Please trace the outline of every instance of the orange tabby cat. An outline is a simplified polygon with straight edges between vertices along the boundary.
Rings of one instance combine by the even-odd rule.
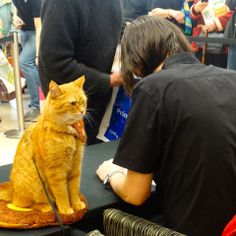
[[[42,179],[51,198],[55,203],[60,213],[65,214],[71,214],[76,210],[84,209],[85,205],[78,196],[80,185],[81,167],[84,149],[84,137],[85,133],[78,132],[73,126],[77,121],[82,119],[86,112],[87,99],[82,88],[85,80],[84,76],[71,83],[58,86],[55,82],[51,81],[49,88],[49,93],[47,97],[44,110],[38,121],[27,129],[25,131],[21,139],[17,148],[11,173],[9,187],[4,193],[0,193],[0,199],[10,201],[15,205],[19,207],[38,209],[43,212],[47,212],[52,210],[49,204],[38,175],[35,165],[36,164]]]

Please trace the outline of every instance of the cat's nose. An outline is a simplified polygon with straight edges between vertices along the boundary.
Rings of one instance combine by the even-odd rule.
[[[79,116],[81,117],[85,115],[85,111],[84,110],[79,112]]]

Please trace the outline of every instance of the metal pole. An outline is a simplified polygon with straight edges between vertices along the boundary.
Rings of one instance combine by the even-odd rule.
[[[9,138],[20,138],[25,128],[24,119],[23,101],[22,97],[22,93],[21,80],[20,74],[19,55],[18,38],[18,34],[17,32],[13,32],[13,66],[14,78],[15,86],[16,98],[17,108],[18,122],[19,130],[10,130],[5,132],[5,135]]]

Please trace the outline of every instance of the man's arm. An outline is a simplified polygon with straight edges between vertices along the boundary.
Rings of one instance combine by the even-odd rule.
[[[39,17],[35,18],[34,17],[34,22],[36,34],[36,65],[38,60],[38,58],[37,60],[38,56],[40,41],[41,25],[41,18]]]
[[[144,174],[129,170],[126,171],[125,169],[117,165],[113,164],[111,160],[103,162],[99,167],[96,172],[101,181],[104,181],[109,174],[112,174],[109,180],[112,188],[114,192],[126,202],[136,206],[141,205],[147,200],[150,195],[151,191],[151,186],[153,177],[153,173]]]
[[[153,97],[137,85],[132,94],[132,104],[126,124],[124,132],[120,141],[113,160],[106,161],[100,165],[96,172],[100,180],[104,181],[110,173],[110,183],[115,193],[128,203],[135,205],[142,205],[151,194],[151,185],[154,178],[154,173],[157,173],[159,168],[158,164],[161,158],[160,154],[161,144],[161,129],[159,121],[159,114],[160,116],[158,101],[152,99]]]
[[[111,179],[110,183],[115,193],[120,197],[126,202],[135,205],[141,205],[147,200],[150,195],[151,191],[151,186],[153,175],[154,174],[143,174],[129,170],[128,170],[126,175],[121,176],[117,175],[112,176]]]
[[[166,9],[160,8],[157,8],[153,9],[150,13],[149,11],[149,15],[154,16],[158,16],[169,19],[173,18],[174,19],[180,24],[183,24],[184,22],[184,15],[180,10]]]
[[[198,21],[202,19],[202,17],[201,12],[208,6],[208,2],[203,2],[200,0],[195,0],[193,5],[192,6],[190,10],[190,16],[193,20]]]

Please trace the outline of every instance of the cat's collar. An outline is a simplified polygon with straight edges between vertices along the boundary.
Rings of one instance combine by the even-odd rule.
[[[76,134],[74,135],[78,138],[84,143],[86,143],[87,139],[87,135],[86,134],[83,120],[82,119],[78,121],[72,125],[72,127],[75,131]]]
[[[79,130],[74,127],[70,125],[69,126],[69,132],[67,133],[74,135],[76,139],[77,138],[79,138],[84,144],[86,141],[86,135],[84,130]]]
[[[44,121],[44,127],[49,130],[51,130],[55,132],[67,134],[72,135],[76,138],[80,139],[83,143],[86,143],[87,138],[84,127],[83,121],[77,122],[75,124],[71,125],[67,125],[62,127],[62,126],[56,128],[55,126],[52,126],[50,122]]]

